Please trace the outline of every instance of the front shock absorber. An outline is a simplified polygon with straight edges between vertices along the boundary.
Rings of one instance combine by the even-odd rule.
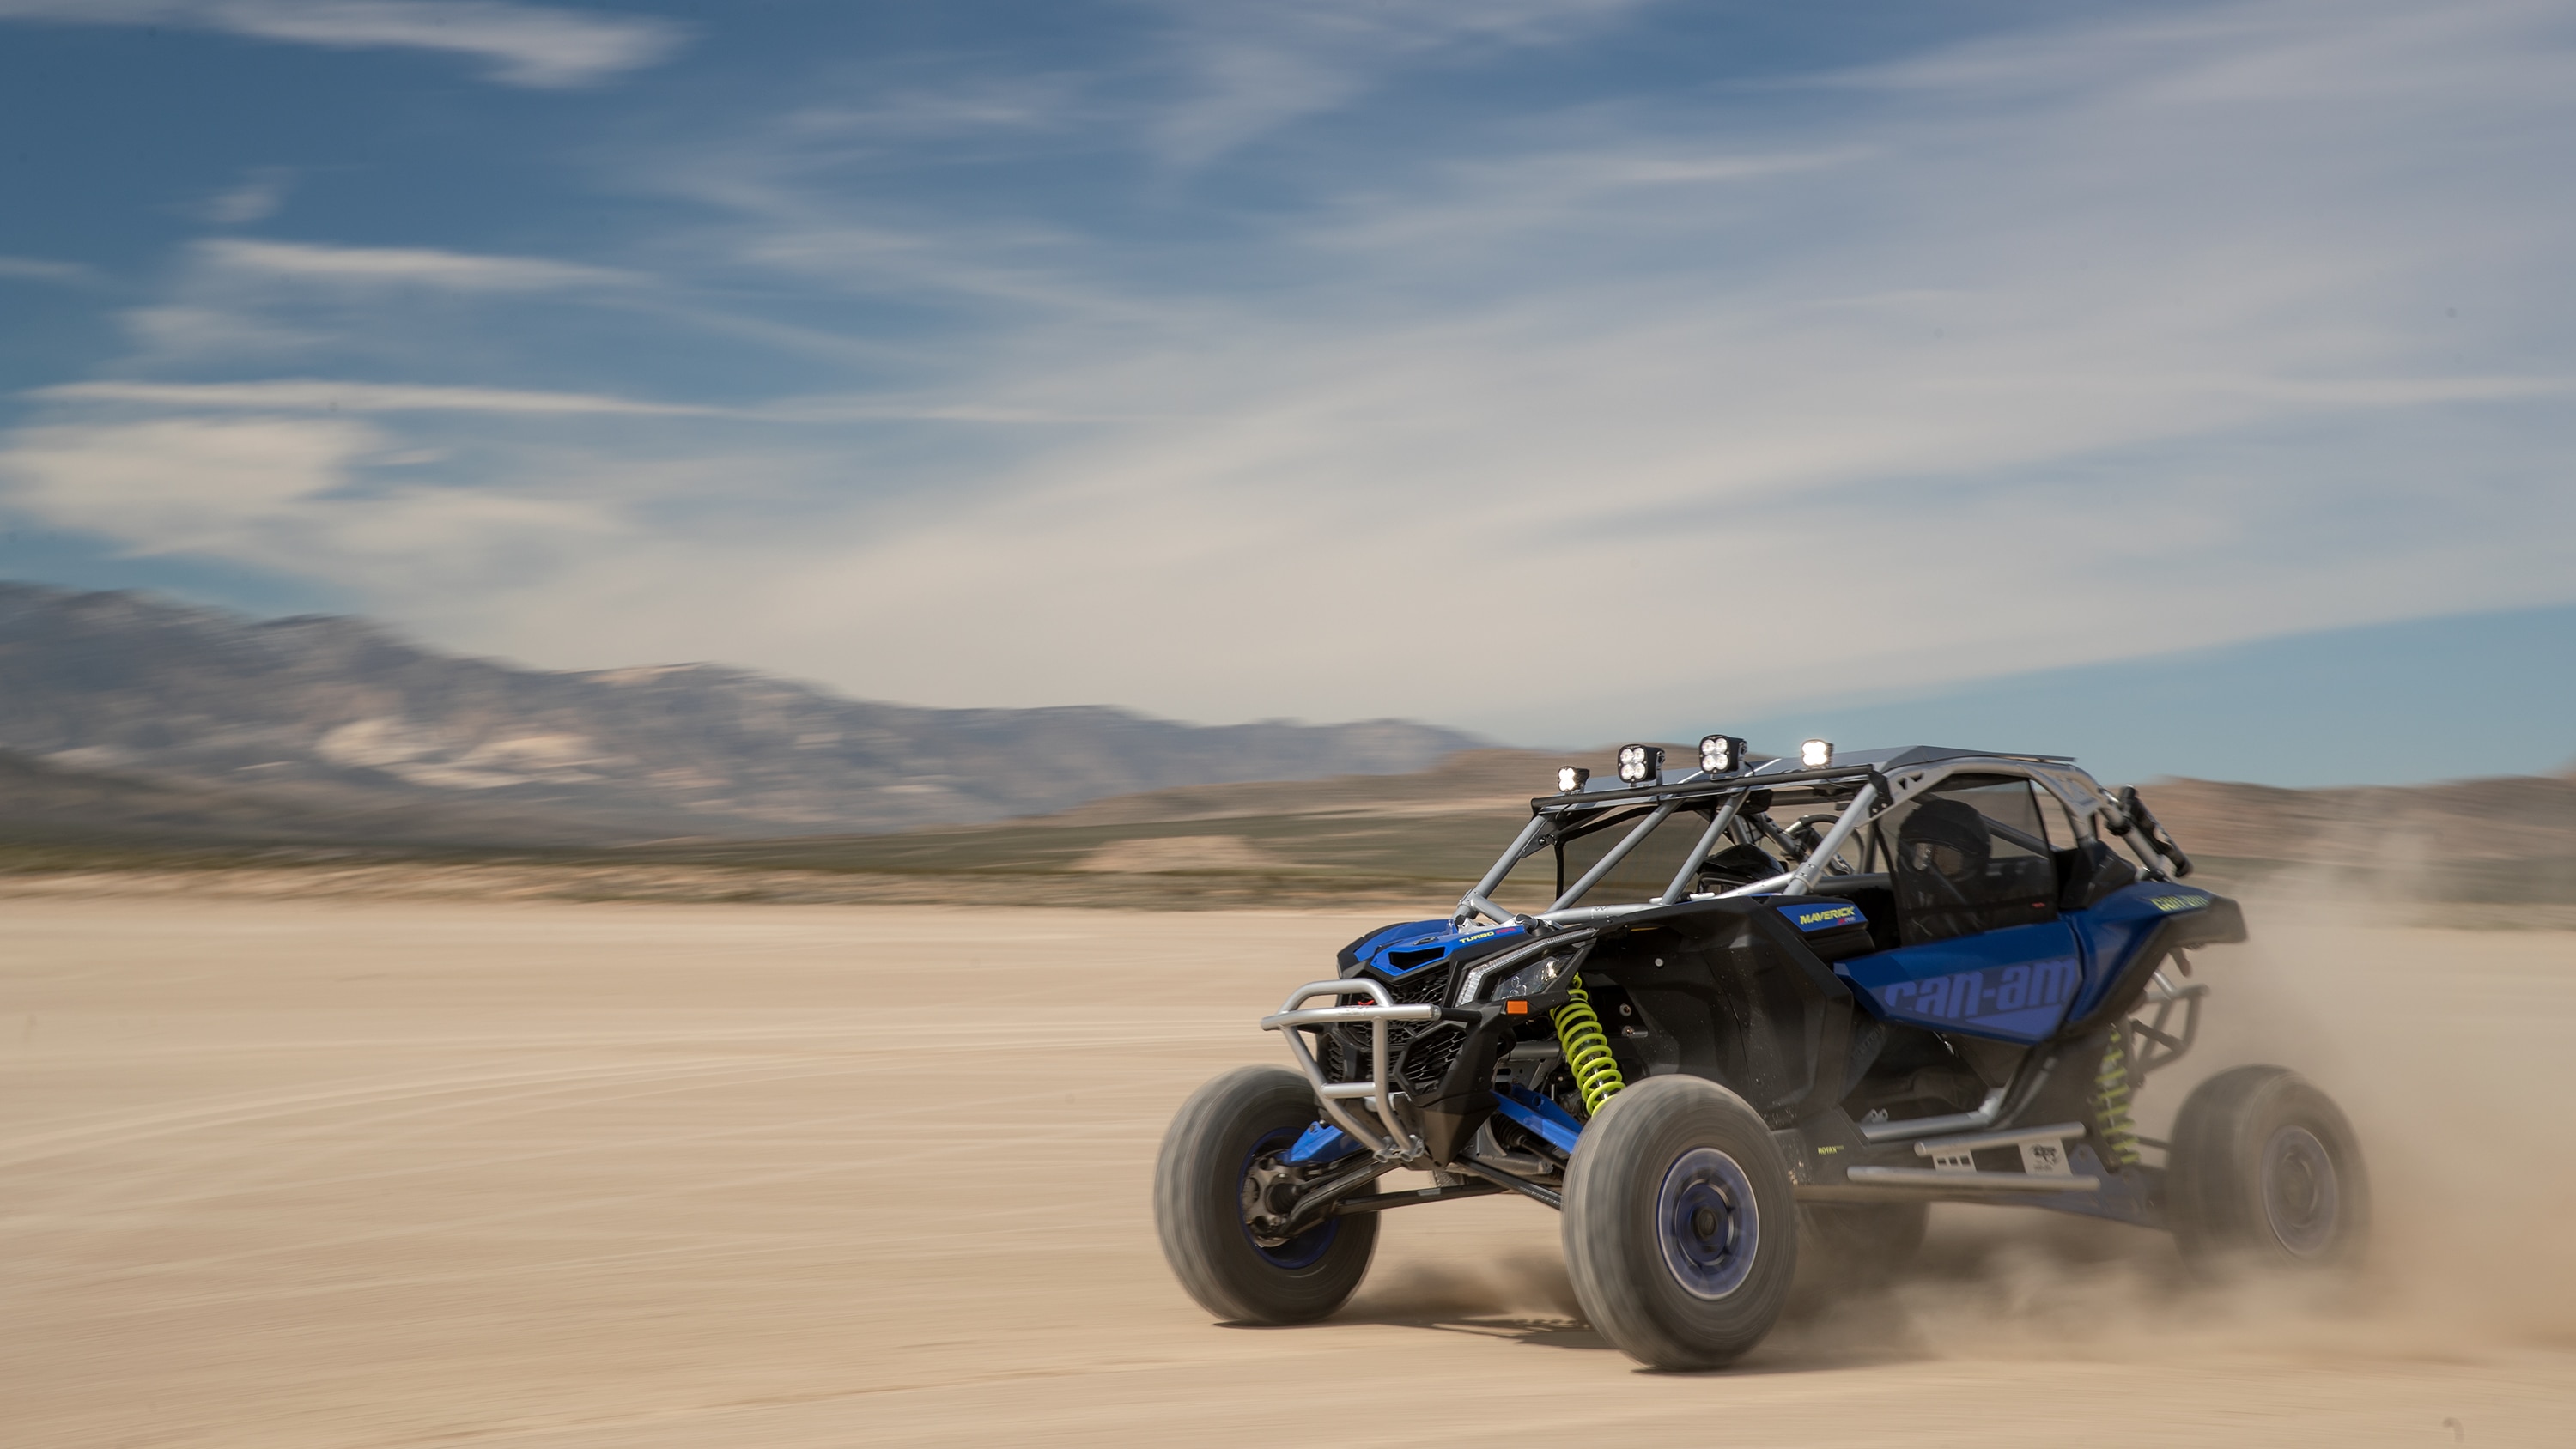
[[[2141,1160],[2132,1111],[2133,1097],[2125,1030],[2112,1030],[2101,1060],[2090,1105],[2107,1164],[2114,1168],[2135,1165]]]
[[[1571,980],[1568,1004],[1558,1008],[1551,1017],[1565,1060],[1583,1100],[1587,1116],[1598,1113],[1602,1104],[1626,1086],[1597,1014],[1593,1011],[1579,974]]]

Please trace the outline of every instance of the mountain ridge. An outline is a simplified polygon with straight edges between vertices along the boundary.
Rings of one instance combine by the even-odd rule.
[[[513,839],[535,819],[592,839],[881,831],[1062,810],[1087,800],[1177,786],[1415,771],[1479,740],[1460,732],[1402,721],[1194,726],[1106,706],[947,710],[849,698],[806,684],[718,663],[640,665],[587,671],[545,671],[429,650],[370,620],[321,614],[262,620],[131,592],[85,593],[0,582],[0,746],[65,773],[300,796],[309,808],[397,816],[404,801],[514,819]]]

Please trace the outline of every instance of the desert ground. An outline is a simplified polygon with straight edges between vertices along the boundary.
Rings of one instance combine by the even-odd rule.
[[[1944,1209],[1924,1256],[1893,1292],[1792,1322],[1733,1371],[1692,1377],[1643,1374],[1579,1322],[1545,1209],[1502,1198],[1392,1213],[1369,1285],[1336,1321],[1289,1331],[1215,1326],[1173,1286],[1153,1243],[1146,1184],[1165,1119],[1196,1082],[1231,1065],[1281,1059],[1253,1021],[1372,920],[1346,912],[1132,912],[924,907],[221,899],[159,896],[0,900],[0,1443],[31,1446],[715,1446],[1224,1443],[1920,1445],[2576,1443],[2575,1117],[2576,932],[2359,926],[2345,909],[2254,902],[2255,943],[2202,957],[2216,1016],[2200,1052],[2149,1087],[2140,1124],[2153,1134],[2194,1077],[2249,1059],[2295,1064],[2347,1103],[2373,1155],[2379,1246],[2363,1279],[2335,1290],[2189,1288],[2159,1237],[2028,1209]]]

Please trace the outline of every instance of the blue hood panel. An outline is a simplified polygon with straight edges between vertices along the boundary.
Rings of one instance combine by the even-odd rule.
[[[1516,942],[1527,934],[1521,926],[1478,926],[1461,928],[1446,918],[1393,924],[1371,933],[1346,946],[1340,954],[1341,975],[1350,975],[1363,967],[1372,968],[1392,979],[1456,959],[1479,957]]]

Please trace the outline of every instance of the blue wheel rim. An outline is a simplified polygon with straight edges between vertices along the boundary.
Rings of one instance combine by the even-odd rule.
[[[1760,1251],[1759,1214],[1747,1175],[1735,1158],[1715,1148],[1700,1147],[1683,1154],[1668,1171],[1659,1190],[1656,1207],[1656,1226],[1663,1260],[1677,1282],[1693,1296],[1712,1300],[1725,1298],[1742,1287]]]
[[[1248,1221],[1239,1224],[1247,1242],[1264,1262],[1281,1270],[1294,1271],[1312,1267],[1322,1259],[1337,1237],[1342,1224],[1339,1218],[1328,1218],[1318,1226],[1275,1246],[1265,1245],[1253,1236]],[[1255,1162],[1266,1153],[1283,1152],[1293,1145],[1299,1134],[1296,1129],[1277,1129],[1258,1138],[1245,1154],[1238,1172],[1238,1185],[1250,1182]]]

